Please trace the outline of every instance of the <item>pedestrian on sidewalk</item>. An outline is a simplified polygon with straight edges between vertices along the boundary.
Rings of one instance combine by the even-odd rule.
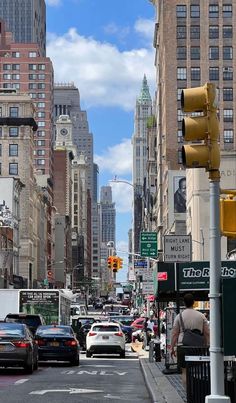
[[[177,315],[174,321],[173,327],[171,335],[171,357],[176,356],[176,346],[184,346],[183,341],[184,333],[186,329],[198,332],[203,335],[203,341],[205,346],[209,346],[209,334],[210,336],[209,328],[209,324],[204,314],[198,311],[193,308],[194,303],[194,299],[193,294],[189,293],[184,296],[184,300],[185,308],[183,312]],[[181,368],[182,377],[182,381],[185,388],[186,388],[186,366],[184,354],[184,350],[180,347],[178,350],[178,362]]]

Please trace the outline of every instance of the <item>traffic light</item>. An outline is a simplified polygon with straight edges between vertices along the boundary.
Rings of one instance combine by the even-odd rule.
[[[107,267],[110,269],[112,269],[113,257],[111,256],[110,255],[107,259]]]
[[[47,271],[47,279],[52,279],[53,277],[53,271],[49,269]]]
[[[221,234],[229,238],[236,238],[236,200],[235,198],[234,200],[232,195],[228,195],[228,197],[226,198],[221,198],[220,201],[220,226]]]
[[[182,148],[182,157],[183,165],[187,168],[204,168],[208,171],[215,171],[219,169],[220,163],[220,149],[218,144],[219,130],[219,123],[217,115],[217,102],[215,85],[212,83],[206,83],[204,86],[200,87],[184,89],[181,94],[181,106],[183,111],[192,113],[192,116],[189,116],[183,119],[182,126],[182,134],[185,141],[190,141],[195,144],[185,145]],[[200,144],[196,144],[196,142],[201,142]]]
[[[123,259],[118,257],[118,269],[121,269],[123,266]]]
[[[113,257],[112,267],[113,271],[113,272],[117,272],[118,266],[118,258],[117,257]]]

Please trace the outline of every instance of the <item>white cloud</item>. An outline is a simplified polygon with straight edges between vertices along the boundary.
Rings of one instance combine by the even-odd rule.
[[[149,19],[141,19],[141,18],[137,20],[135,24],[135,29],[139,34],[144,35],[147,39],[151,41],[152,44],[154,32],[154,21]]]
[[[121,183],[117,182],[118,183],[109,182],[112,188],[112,196],[114,203],[115,201],[116,209],[117,213],[131,213],[132,211],[133,192],[133,188],[125,183]]]
[[[91,37],[84,37],[80,35],[75,28],[71,28],[67,33],[61,36],[54,34],[48,35],[47,52],[48,56],[52,59],[54,66],[56,82],[64,82],[73,81],[80,91],[81,97],[86,108],[93,106],[111,106],[120,107],[126,110],[133,110],[136,98],[139,93],[144,72],[146,75],[151,89],[155,87],[154,51],[151,39],[149,45],[142,48],[125,51],[121,51],[114,45],[107,43],[102,43]],[[136,27],[139,31],[146,35],[148,24],[139,22]]]
[[[110,171],[113,175],[126,175],[131,173],[132,169],[132,145],[130,139],[123,139],[121,143],[115,145],[107,148],[105,152],[101,155],[95,155],[94,160],[98,164],[101,171],[106,170]]]

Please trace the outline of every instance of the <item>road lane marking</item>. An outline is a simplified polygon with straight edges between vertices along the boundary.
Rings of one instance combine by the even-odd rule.
[[[126,375],[128,373],[127,371],[123,372],[115,371],[108,372],[105,370],[100,371],[96,370],[91,370],[89,371],[85,370],[81,370],[77,372],[75,371],[69,370],[67,371],[63,371],[62,373],[66,375],[70,375],[74,374],[81,375],[87,374],[85,375],[92,375],[92,376],[96,375],[107,376],[111,376],[115,375],[122,376]]]
[[[18,380],[13,384],[17,385],[22,384],[28,381],[30,379],[21,379],[19,380]]]
[[[33,391],[28,394],[40,395],[44,395],[48,393],[67,393],[71,394],[96,393],[103,393],[103,391],[101,390],[85,389],[72,388],[68,389],[57,389],[41,390]]]

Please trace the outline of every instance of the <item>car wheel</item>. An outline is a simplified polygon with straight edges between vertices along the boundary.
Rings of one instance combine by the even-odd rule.
[[[79,366],[79,356],[76,357],[76,358],[70,361],[72,366]]]
[[[120,358],[125,358],[125,350],[120,353]]]
[[[31,361],[29,364],[25,364],[24,367],[25,373],[28,374],[32,374],[34,370],[34,365],[33,358],[32,356]]]
[[[86,357],[90,358],[91,356],[92,358],[92,353],[88,351],[86,351]]]

